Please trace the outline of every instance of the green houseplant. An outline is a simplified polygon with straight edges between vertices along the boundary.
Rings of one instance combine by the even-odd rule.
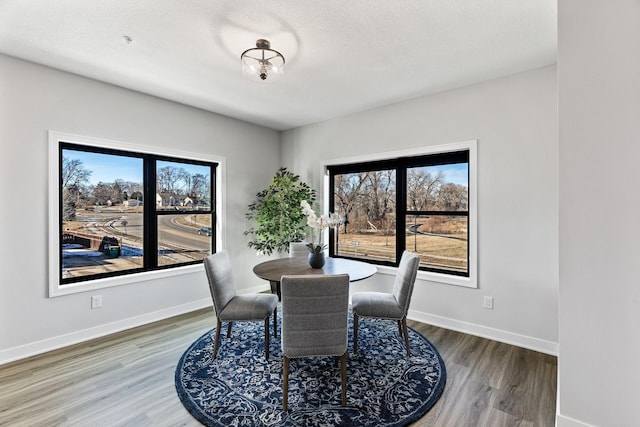
[[[288,252],[290,241],[302,241],[306,236],[306,217],[299,207],[302,200],[315,201],[316,192],[300,179],[299,175],[294,174],[283,167],[278,170],[271,183],[266,189],[258,193],[255,200],[249,204],[246,217],[252,224],[251,228],[243,233],[246,235],[252,235],[252,239],[247,245],[260,253],[269,255],[275,252]]]

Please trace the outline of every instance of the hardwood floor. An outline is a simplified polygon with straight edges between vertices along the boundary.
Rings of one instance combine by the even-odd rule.
[[[189,345],[216,324],[211,309],[206,309],[162,321],[20,361],[0,366],[0,426],[200,426],[184,408],[178,398],[174,386],[174,371],[180,356]],[[485,339],[410,321],[409,326],[426,336],[440,351],[447,367],[447,383],[442,397],[430,411],[412,426],[419,426],[554,426],[557,364],[555,357]]]
[[[485,426],[489,427],[510,426],[554,426],[556,409],[557,357],[498,342],[415,322],[409,322],[411,327],[429,339],[436,347],[444,360],[447,371],[447,381],[444,393],[431,410],[412,426]]]

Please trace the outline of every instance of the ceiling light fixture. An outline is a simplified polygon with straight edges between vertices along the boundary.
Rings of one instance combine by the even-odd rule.
[[[242,53],[241,57],[242,69],[243,75],[250,80],[260,82],[271,82],[276,80],[283,76],[285,60],[282,54],[277,51],[270,48],[270,41],[263,39],[256,40],[256,47],[248,49]]]

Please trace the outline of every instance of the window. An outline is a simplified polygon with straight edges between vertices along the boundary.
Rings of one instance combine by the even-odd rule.
[[[181,153],[155,153],[137,146],[51,133],[57,154],[52,198],[58,195],[51,205],[56,214],[55,235],[51,236],[50,249],[54,251],[55,266],[51,266],[50,277],[56,286],[49,285],[52,296],[81,285],[108,284],[110,279],[198,264],[208,255],[215,252],[218,240],[216,206],[216,173],[218,162],[189,156],[179,157]]]
[[[350,163],[348,158],[325,165],[329,173],[328,192],[329,211],[337,213],[344,221],[338,228],[330,231],[329,248],[331,256],[357,259],[380,265],[396,267],[404,250],[411,250],[420,256],[420,270],[445,281],[475,287],[475,205],[475,186],[474,177],[475,142],[433,147],[433,152],[408,152],[390,153],[389,157]]]

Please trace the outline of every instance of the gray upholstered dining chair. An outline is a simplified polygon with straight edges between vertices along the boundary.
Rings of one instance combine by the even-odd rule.
[[[308,242],[290,242],[289,247],[289,257],[303,257],[307,258],[309,253],[309,249],[307,247]]]
[[[278,299],[276,295],[262,293],[237,295],[234,278],[229,257],[227,251],[221,251],[204,258],[204,265],[208,280],[214,308],[217,320],[217,325],[214,343],[213,358],[216,360],[222,322],[228,322],[227,331],[227,338],[231,337],[232,322],[237,321],[264,321],[265,359],[269,360],[269,319],[272,312],[274,317],[273,322],[274,336],[277,337],[277,309]]]
[[[282,327],[281,334],[283,358],[283,371],[282,402],[284,412],[288,410],[288,383],[290,359],[308,357],[333,356],[340,361],[342,400],[342,406],[346,406],[346,372],[348,317],[349,274],[338,275],[302,275],[298,276],[288,275],[283,276],[281,281],[282,299]]]
[[[407,355],[410,356],[410,350],[406,320],[408,310],[419,265],[419,257],[412,252],[404,251],[402,255],[395,279],[392,293],[372,292],[365,292],[355,293],[352,297],[352,308],[354,319],[354,353],[358,352],[358,321],[360,317],[367,317],[397,320],[399,332],[404,339]]]

